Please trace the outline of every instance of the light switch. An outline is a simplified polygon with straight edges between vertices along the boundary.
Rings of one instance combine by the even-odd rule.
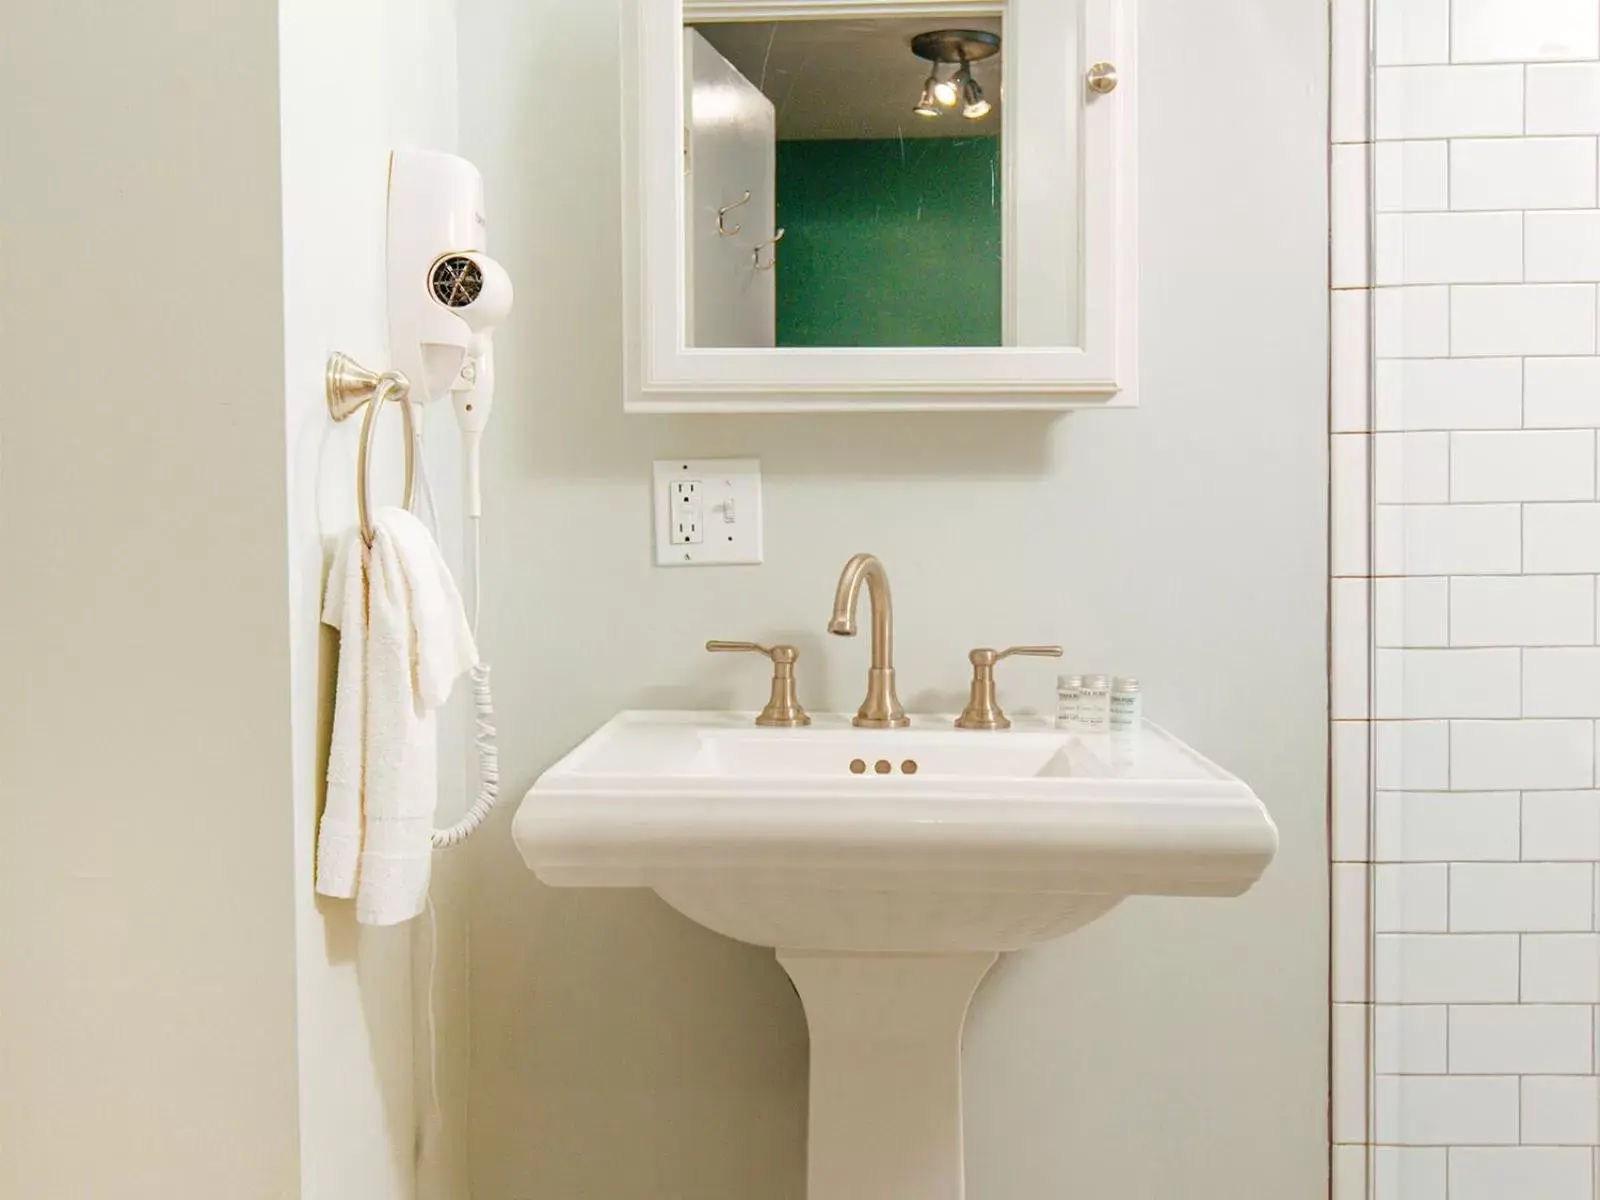
[[[763,554],[760,465],[756,459],[709,460],[673,459],[653,463],[653,500],[655,535],[655,562],[662,566],[760,564]]]

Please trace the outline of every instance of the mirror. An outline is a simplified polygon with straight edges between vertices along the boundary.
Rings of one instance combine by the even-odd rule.
[[[1056,409],[1133,404],[1136,292],[1132,1],[1124,0],[623,0],[624,284],[628,294],[624,401],[630,411],[837,411],[970,408]]]
[[[1000,346],[1004,344],[1003,20],[999,14],[966,19],[960,28],[930,28],[928,17],[768,22],[707,22],[685,28],[687,253],[691,344],[698,347],[861,347]]]

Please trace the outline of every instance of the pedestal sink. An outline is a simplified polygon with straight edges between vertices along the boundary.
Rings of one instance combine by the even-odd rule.
[[[1234,897],[1252,886],[1276,852],[1277,829],[1246,785],[1152,724],[1130,739],[1072,734],[1024,719],[1005,732],[954,731],[950,718],[918,717],[909,730],[857,730],[845,716],[820,716],[805,730],[757,730],[750,714],[629,712],[614,718],[540,778],[519,807],[513,833],[529,869],[553,886],[648,887],[692,920],[735,939],[773,948],[802,997],[811,1035],[808,1200],[960,1200],[964,1197],[959,1044],[969,999],[998,954],[1069,933],[1106,913],[1128,894]]]

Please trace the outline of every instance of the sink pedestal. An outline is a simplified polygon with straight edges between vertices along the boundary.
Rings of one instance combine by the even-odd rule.
[[[777,956],[802,998],[811,1035],[807,1200],[964,1200],[964,1179],[960,1053],[963,1023],[975,989],[998,957],[994,952],[930,953],[861,953],[779,950]]]

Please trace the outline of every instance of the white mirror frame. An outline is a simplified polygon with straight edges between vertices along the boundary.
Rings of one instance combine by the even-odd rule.
[[[1136,126],[1133,0],[1083,0],[1075,54],[1068,38],[1028,38],[1027,13],[1041,13],[1043,25],[1068,7],[1057,0],[625,0],[623,26],[623,236],[626,411],[639,413],[936,410],[1059,410],[1133,406],[1136,402],[1137,328]],[[1004,11],[1009,44],[1032,47],[1031,60],[1048,65],[1058,88],[1077,86],[1082,188],[1080,220],[1074,222],[1081,250],[1081,346],[862,348],[699,348],[687,346],[683,89],[683,24],[688,22],[929,16],[931,24]],[[1007,180],[1011,180],[1026,114],[1012,96],[1042,92],[1013,86],[1015,56],[1007,63]],[[1114,91],[1097,94],[1085,84],[1089,67],[1098,62],[1115,63],[1118,81]],[[1016,303],[1018,286],[1008,278],[1007,305]],[[1011,213],[1007,233],[1015,236],[1022,217]],[[1008,241],[1007,262],[1020,254]]]

